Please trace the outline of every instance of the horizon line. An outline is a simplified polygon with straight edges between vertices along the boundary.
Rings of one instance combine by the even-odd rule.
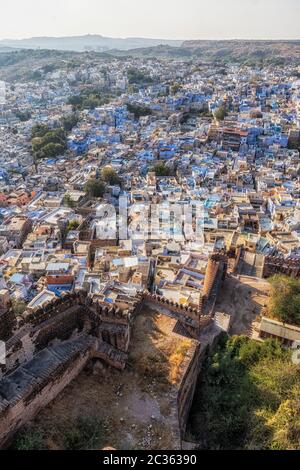
[[[92,36],[96,36],[100,37],[104,39],[118,39],[122,40],[131,39],[161,40],[166,41],[175,41],[179,42],[192,41],[300,41],[300,36],[298,37],[283,38],[281,37],[276,38],[272,37],[259,37],[261,38],[253,37],[252,38],[246,37],[223,37],[215,38],[217,37],[209,38],[171,38],[169,37],[165,38],[161,37],[137,36],[106,36],[99,33],[79,33],[81,34],[61,35],[40,35],[24,37],[15,37],[11,38],[7,37],[1,37],[0,41],[24,41],[32,39],[62,39],[83,37]]]

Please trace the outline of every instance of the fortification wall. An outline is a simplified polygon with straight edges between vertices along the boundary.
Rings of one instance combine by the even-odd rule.
[[[198,378],[205,356],[206,347],[204,347],[200,344],[198,344],[190,356],[185,362],[185,371],[182,379],[180,385],[179,390],[177,396],[177,404],[179,427],[181,432],[181,436],[184,436],[189,415],[190,409],[192,404],[196,386]]]
[[[25,323],[29,323],[35,326],[40,324],[49,319],[53,319],[57,315],[73,307],[81,306],[84,308],[87,304],[87,293],[83,290],[71,293],[69,292],[62,293],[61,297],[53,299],[47,303],[43,307],[39,307],[29,310],[25,311],[23,315],[23,320]]]
[[[103,322],[99,328],[101,339],[121,351],[126,352],[128,351],[130,343],[131,331],[130,325],[114,325],[110,323]]]
[[[236,254],[234,263],[233,272],[233,273],[237,274],[240,262],[244,255],[244,248],[241,246],[239,246],[236,250]]]
[[[186,322],[190,324],[189,319],[194,323],[198,323],[200,317],[202,313],[201,309],[196,309],[191,307],[187,307],[161,296],[155,294],[151,294],[146,291],[143,294],[143,301],[147,303],[151,303],[159,305],[162,307],[164,307],[172,312],[181,316],[186,316]]]
[[[287,258],[278,257],[274,256],[266,256],[264,262],[263,273],[263,277],[266,278],[270,277],[276,274],[282,274],[296,278],[300,277],[300,259],[291,257]]]
[[[80,333],[84,329],[85,319],[85,307],[77,303],[77,299],[73,299],[71,303],[69,299],[59,303],[55,301],[47,306],[47,310],[39,309],[31,315],[25,317],[27,321],[6,343],[6,365],[1,367],[0,377],[4,374],[14,369],[29,360],[39,351],[47,347],[50,342],[54,340],[67,340],[76,333]],[[70,304],[72,306],[65,310]]]
[[[14,370],[14,372],[5,375],[0,382],[0,445],[4,445],[19,427],[24,425],[61,392],[64,388],[81,370],[90,358],[99,358],[108,364],[121,370],[126,366],[127,352],[130,341],[131,326],[135,317],[145,304],[158,309],[162,313],[177,319],[194,338],[199,339],[200,335],[213,321],[211,317],[203,315],[202,304],[196,309],[180,305],[161,296],[153,295],[146,291],[137,296],[136,301],[125,312],[118,308],[91,302],[84,291],[72,294],[66,293],[59,299],[55,299],[44,307],[25,312],[22,320],[23,324],[18,331],[8,342],[9,351],[6,371]],[[174,431],[184,434],[198,376],[201,369],[207,343],[200,341],[191,354],[187,356],[182,379],[178,391],[171,400],[174,406],[171,411],[177,415],[178,429]],[[59,340],[54,346],[50,346],[53,340]]]
[[[92,342],[88,342],[83,348],[74,352],[71,351],[63,363],[63,358],[54,366],[45,367],[44,373],[37,375],[36,379],[32,378],[30,385],[19,392],[16,391],[15,396],[5,398],[0,401],[0,448],[5,447],[18,429],[34,418],[40,410],[46,406],[79,374],[91,356],[92,346]],[[0,397],[6,394],[0,386]],[[34,372],[31,372],[34,378]]]
[[[16,324],[16,318],[12,310],[3,310],[1,311],[0,312],[0,340],[5,341],[6,341],[11,337],[13,330],[13,329]]]
[[[28,361],[33,357],[35,350],[35,346],[32,340],[32,331],[30,325],[24,325],[18,332],[18,333],[9,340],[6,344],[6,364],[2,366],[2,370],[0,376],[0,380],[3,375],[9,371],[11,371],[20,365]]]
[[[215,290],[216,284],[222,278],[224,279],[226,274],[227,268],[227,257],[220,254],[216,254],[209,257],[207,266],[204,280],[203,295],[208,299],[209,299],[212,291]]]
[[[184,438],[195,391],[201,372],[202,367],[205,360],[210,351],[214,349],[222,333],[219,329],[212,326],[208,335],[204,334],[202,339],[200,335],[200,342],[196,345],[194,345],[194,351],[187,357],[183,366],[185,368],[179,388],[177,398],[178,420],[182,438]]]

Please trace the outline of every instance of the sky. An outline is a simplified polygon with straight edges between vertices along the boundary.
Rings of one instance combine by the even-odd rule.
[[[35,36],[71,36],[87,34],[99,34],[112,37],[144,37],[166,39],[300,39],[300,0],[50,0],[0,0],[0,39],[9,38],[27,38]]]

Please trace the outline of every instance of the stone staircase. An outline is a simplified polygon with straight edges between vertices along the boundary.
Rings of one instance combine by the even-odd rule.
[[[94,358],[98,358],[103,360],[110,365],[119,369],[122,370],[125,368],[128,356],[127,354],[115,348],[111,345],[105,342],[99,342],[97,349],[94,351],[93,356]]]
[[[86,335],[81,336],[81,337],[61,343],[55,346],[49,347],[37,353],[30,361],[19,367],[13,372],[3,378],[0,382],[0,411],[4,407],[12,406],[21,400],[29,400],[31,395],[35,393],[37,390],[41,389],[55,376],[58,371],[62,371],[69,364],[80,354],[89,357],[89,351],[91,351],[97,339]]]

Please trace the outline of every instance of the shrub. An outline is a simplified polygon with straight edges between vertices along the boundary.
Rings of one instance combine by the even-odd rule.
[[[64,446],[65,450],[86,450],[95,448],[103,435],[103,428],[101,420],[95,417],[78,417],[75,421],[72,426],[65,429],[63,438]]]
[[[105,183],[100,179],[91,179],[89,180],[88,180],[85,186],[85,190],[87,194],[91,197],[101,197],[104,195],[105,191]]]
[[[20,432],[17,437],[13,446],[13,449],[18,450],[42,450],[46,449],[43,430],[39,429],[31,428],[27,428]]]
[[[271,284],[270,302],[269,300],[268,310],[269,314],[282,322],[292,324],[300,325],[300,280],[281,275],[276,275],[270,280]]]
[[[282,448],[299,449],[300,397],[299,381],[300,377],[300,366],[292,363],[290,351],[283,350],[277,341],[269,340],[263,342],[257,342],[247,337],[240,336],[229,338],[217,347],[216,353],[210,355],[205,362],[199,386],[192,407],[189,431],[197,437],[201,448],[218,449],[267,449]]]
[[[223,121],[225,118],[227,114],[227,110],[225,106],[223,105],[216,110],[214,114],[215,118],[219,121]]]
[[[111,185],[120,185],[121,180],[120,179],[120,178],[114,169],[110,167],[105,167],[102,169],[101,176],[103,180],[103,181]]]
[[[23,314],[27,307],[27,303],[25,301],[21,300],[13,299],[11,305],[11,307],[15,315],[18,316]]]
[[[164,162],[160,162],[156,164],[154,168],[154,173],[155,171],[156,176],[170,176],[172,175],[172,171],[166,166]]]

